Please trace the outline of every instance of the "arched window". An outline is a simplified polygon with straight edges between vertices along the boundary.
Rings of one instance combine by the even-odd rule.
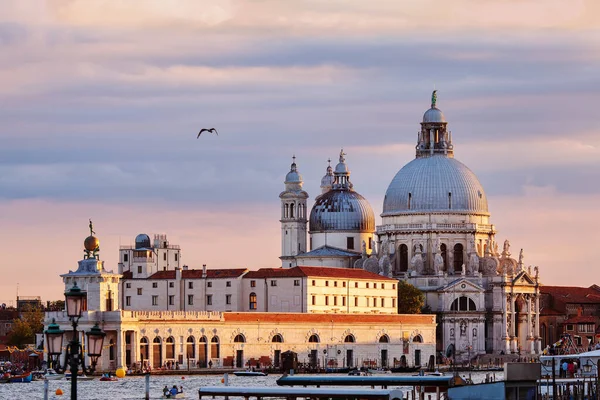
[[[294,204],[292,204],[294,203],[290,204],[290,218],[294,218]]]
[[[278,334],[277,334],[273,336],[272,341],[272,342],[277,343],[281,343],[283,342],[283,338],[282,335]]]
[[[218,336],[214,336],[211,340],[211,358],[220,358],[220,351],[219,340]]]
[[[344,338],[344,342],[347,343],[354,343],[355,341],[355,339],[353,335],[348,335]]]
[[[382,335],[379,339],[379,343],[389,343],[390,340],[388,335]]]
[[[284,218],[288,218],[289,214],[289,206],[290,205],[286,204],[284,206]]]
[[[153,354],[153,367],[156,368],[161,367],[163,363],[162,358],[162,343],[160,337],[155,337],[153,340],[153,346],[152,350]]]
[[[109,344],[109,360],[114,361],[115,359],[115,344],[113,339],[110,339]]]
[[[249,309],[252,310],[256,310],[257,308],[257,298],[256,293],[252,292],[249,296]]]
[[[149,345],[148,340],[146,337],[142,337],[140,340],[140,357],[141,357],[146,360],[150,359],[149,358]]]
[[[415,343],[423,343],[423,339],[421,335],[417,335],[414,337],[413,338],[412,342]]]
[[[441,256],[443,260],[443,270],[446,271],[448,270],[448,262],[447,260],[448,256],[447,251],[447,247],[445,243],[441,243],[440,248]]]
[[[186,352],[186,357],[194,359],[195,357],[195,339],[193,336],[189,336],[187,339]]]
[[[239,334],[235,336],[234,341],[236,343],[245,343],[245,339],[243,335]]]
[[[208,348],[207,337],[203,336],[199,339],[199,343],[198,352],[199,350],[198,359],[199,364],[200,362],[200,367],[207,368]]]
[[[465,296],[461,296],[453,301],[450,308],[451,311],[476,311],[476,306],[475,302],[471,299]]]
[[[399,256],[400,254],[399,261],[399,271],[402,272],[406,272],[408,269],[408,248],[406,244],[401,244],[399,247]]]
[[[166,357],[167,359],[171,359],[175,358],[175,344],[174,339],[171,335],[171,337],[167,338],[166,343]]]
[[[308,341],[311,343],[319,343],[320,341],[318,335],[314,334],[310,336]]]
[[[408,198],[407,209],[409,210],[411,209],[412,193],[409,192],[408,194]]]
[[[454,255],[454,271],[456,272],[460,272],[462,271],[463,259],[463,245],[459,243],[454,246],[453,257]]]

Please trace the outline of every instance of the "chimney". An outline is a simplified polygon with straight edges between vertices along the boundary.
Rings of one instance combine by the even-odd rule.
[[[188,270],[189,267],[187,265],[183,265],[183,270]]]
[[[203,264],[202,277],[202,278],[206,278],[207,277],[206,264]]]
[[[583,312],[583,308],[581,306],[577,308],[577,316],[582,316]]]

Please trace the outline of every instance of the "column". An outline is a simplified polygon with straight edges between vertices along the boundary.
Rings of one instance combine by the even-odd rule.
[[[136,363],[140,362],[140,352],[139,335],[137,331],[132,331],[131,336],[132,350],[131,348],[132,359],[132,363]]]
[[[117,339],[116,344],[117,349],[116,354],[116,368],[122,368],[124,363],[124,353],[125,345],[124,336],[124,331],[120,329],[117,329],[116,332]]]
[[[527,297],[527,305],[528,309],[527,320],[527,328],[528,326],[527,335],[527,339],[529,346],[529,353],[531,354],[535,353],[535,338],[533,334],[533,307],[533,300],[532,295],[528,294]]]
[[[540,326],[539,317],[540,312],[539,307],[539,293],[536,293],[535,298],[535,323],[533,335],[534,335],[536,345],[535,346],[535,352],[536,354],[540,354],[542,349],[541,348]]]

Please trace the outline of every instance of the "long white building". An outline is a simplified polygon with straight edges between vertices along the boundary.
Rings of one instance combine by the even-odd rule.
[[[97,322],[106,333],[105,351],[99,361],[98,370],[107,370],[144,365],[159,368],[169,364],[179,363],[183,369],[211,366],[218,367],[280,366],[282,352],[292,351],[298,354],[298,360],[315,366],[409,366],[433,364],[435,351],[435,315],[397,315],[397,280],[359,269],[345,269],[326,267],[267,268],[254,271],[243,269],[191,269],[186,266],[179,266],[180,250],[178,246],[169,245],[165,235],[156,235],[152,244],[147,235],[138,235],[134,246],[121,248],[120,261],[117,274],[105,269],[97,251],[99,240],[92,236],[85,239],[86,254],[76,270],[61,275],[67,291],[75,284],[87,292],[86,308],[79,322],[82,337]],[[65,311],[47,313],[45,324],[54,321],[69,334],[69,322]]]

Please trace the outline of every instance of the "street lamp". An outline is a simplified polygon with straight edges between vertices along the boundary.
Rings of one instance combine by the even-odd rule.
[[[61,367],[60,360],[60,356],[62,352],[63,335],[64,331],[59,328],[54,319],[45,332],[48,351],[50,358],[50,364],[57,372],[61,373],[65,371],[68,365],[71,372],[71,400],[77,400],[77,377],[80,364],[84,374],[92,374],[95,370],[98,359],[101,354],[106,333],[101,330],[97,323],[86,335],[88,339],[88,354],[91,360],[91,365],[86,368],[82,347],[78,339],[78,330],[77,332],[78,321],[81,316],[83,306],[83,302],[86,297],[86,292],[81,290],[75,283],[72,288],[65,293],[67,312],[73,326],[72,339],[67,346],[64,364]]]

